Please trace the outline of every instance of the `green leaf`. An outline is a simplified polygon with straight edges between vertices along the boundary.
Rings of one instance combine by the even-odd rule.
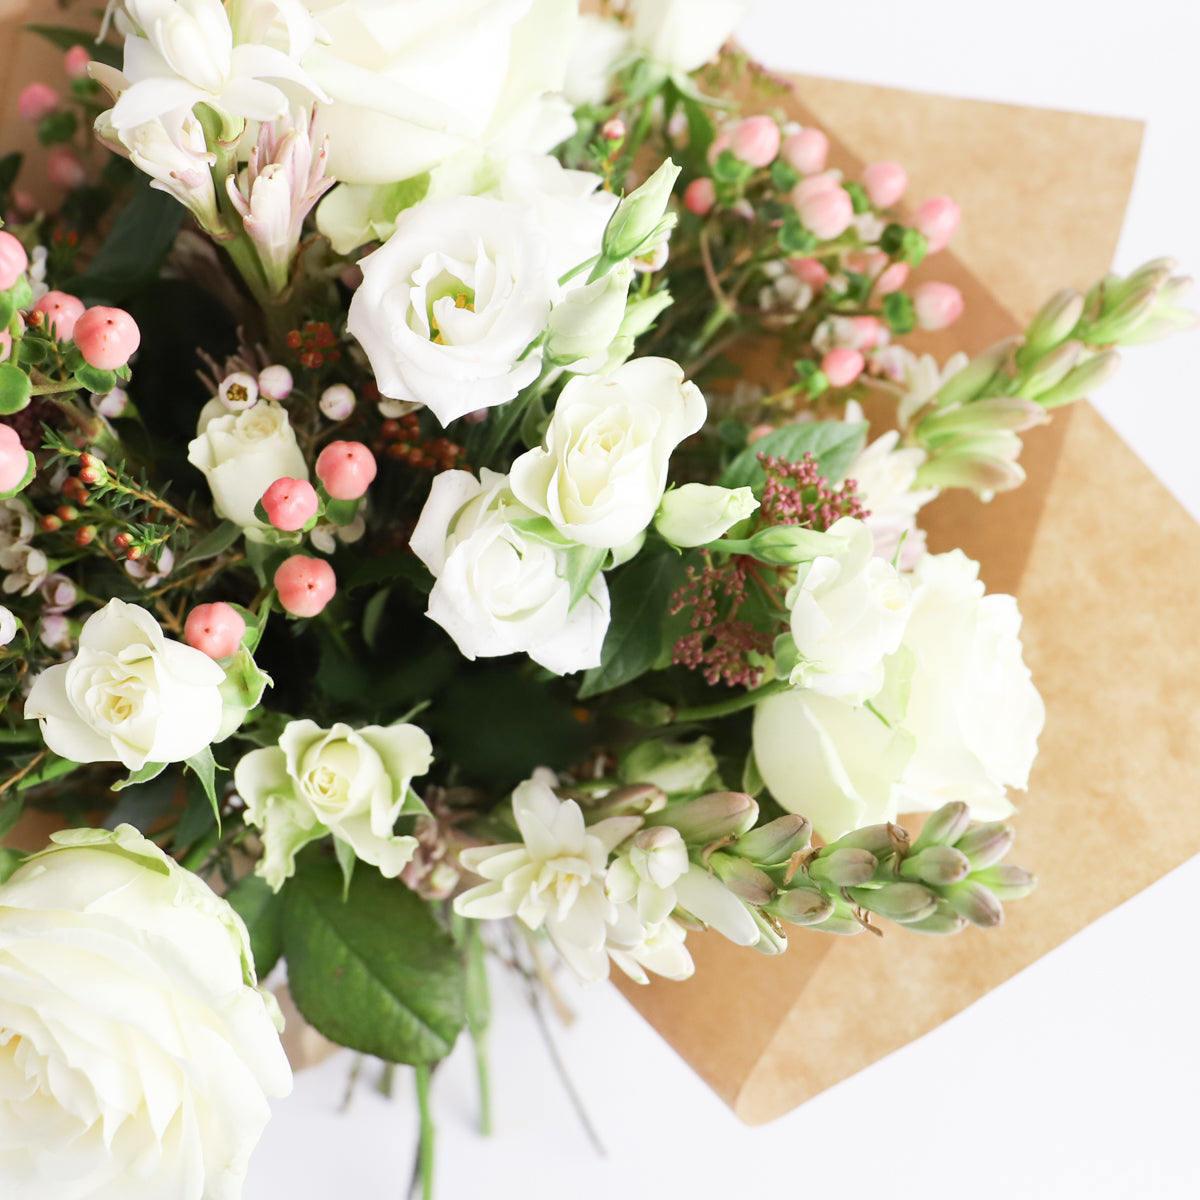
[[[883,302],[883,315],[892,333],[899,336],[912,332],[915,326],[915,312],[911,297],[902,291],[888,293]]]
[[[74,112],[68,109],[60,109],[50,113],[41,120],[38,127],[38,141],[43,147],[69,142],[77,131],[78,120]]]
[[[10,363],[0,364],[0,415],[8,415],[24,409],[29,403],[31,396],[31,385],[29,377],[18,367]]]
[[[870,211],[871,205],[865,190],[862,185],[856,182],[842,182],[842,187],[851,196],[854,214],[860,214]]]
[[[22,791],[65,775],[76,769],[79,764],[51,753],[47,757],[38,768],[25,775],[16,786],[17,790]]]
[[[26,30],[43,38],[60,50],[65,51],[77,45],[85,46],[92,58],[118,68],[121,64],[122,49],[118,46],[96,42],[96,30],[83,30],[35,23],[23,26]]]
[[[13,152],[0,157],[0,195],[6,194],[12,189],[19,174],[23,160],[23,155],[19,152]]]
[[[202,751],[186,760],[186,764],[194,773],[199,780],[209,801],[219,831],[221,826],[220,809],[215,784],[216,763],[210,746],[206,746]]]
[[[772,184],[776,190],[782,193],[789,192],[799,183],[801,177],[799,172],[783,159],[778,157],[770,166],[770,176]]]
[[[604,641],[600,666],[587,670],[578,694],[583,699],[611,690],[633,680],[651,668],[668,642],[668,609],[671,596],[685,580],[684,560],[675,553],[638,558],[616,576],[611,590],[612,618]]]
[[[383,587],[374,593],[364,606],[362,622],[362,634],[364,642],[372,650],[376,649],[378,638],[391,591],[391,587]]]
[[[816,458],[822,474],[834,482],[842,479],[862,447],[866,432],[866,425],[840,422],[812,422],[791,425],[775,430],[756,441],[734,459],[719,481],[722,486],[729,488],[751,486],[759,496],[766,477],[756,457],[761,453],[792,462],[800,462],[807,451]]]
[[[147,764],[157,769],[152,777],[144,782],[132,785],[127,781],[120,785],[121,793],[117,804],[105,817],[102,827],[112,830],[123,824],[130,824],[144,833],[171,808],[175,798],[178,781],[178,775],[162,775],[166,764]]]
[[[177,561],[176,566],[177,571],[191,564],[215,557],[234,544],[241,535],[241,528],[232,521],[224,520],[216,528],[190,545]]]
[[[9,847],[0,846],[0,883],[5,882],[21,865],[26,857],[24,853]]]
[[[283,928],[284,894],[275,892],[260,876],[252,874],[239,879],[224,896],[245,923],[250,939],[256,974],[260,981],[266,977],[283,952]]]
[[[214,810],[206,794],[202,783],[195,775],[190,774],[185,777],[187,803],[174,835],[174,844],[177,848],[190,847],[210,831],[216,824]]]
[[[111,391],[116,385],[116,376],[112,370],[104,370],[85,364],[76,370],[75,377],[81,386],[90,392],[100,395],[104,395]]]
[[[609,554],[608,549],[579,545],[572,545],[565,555],[565,577],[570,584],[569,608],[574,608],[577,603],[587,595],[592,584]]]
[[[342,874],[343,890],[343,903],[348,900],[355,867],[357,860],[353,847],[347,842],[335,836],[333,840],[335,855]]]
[[[778,243],[781,251],[787,255],[808,254],[816,248],[818,241],[815,235],[804,227],[798,215],[794,210],[789,210],[778,232]]]
[[[465,1021],[465,971],[453,942],[435,920],[428,906],[398,880],[386,880],[375,870],[358,871],[343,902],[343,883],[338,863],[315,848],[299,857],[297,874],[284,891],[283,943],[292,994],[301,1013],[317,1030],[335,1042],[391,1062],[430,1063],[448,1055]]]
[[[166,769],[167,764],[163,762],[147,762],[141,768],[131,771],[128,777],[111,785],[113,791],[120,791],[128,787],[139,785],[153,780]]]
[[[7,797],[0,799],[0,838],[4,837],[13,827],[22,814],[24,803],[23,799],[19,794],[14,792]]]

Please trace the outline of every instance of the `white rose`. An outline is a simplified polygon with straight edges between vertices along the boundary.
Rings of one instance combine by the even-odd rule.
[[[759,503],[749,486],[732,489],[697,483],[689,483],[665,493],[655,517],[655,526],[660,535],[673,545],[684,548],[700,546],[718,539],[733,526],[757,510]]]
[[[411,791],[411,778],[427,773],[433,757],[429,737],[416,725],[368,726],[356,730],[340,722],[325,731],[310,720],[289,721],[276,746],[254,750],[243,756],[235,769],[235,786],[247,805],[246,820],[261,829],[265,853],[256,871],[277,891],[294,872],[294,856],[305,845],[330,833],[351,847],[356,857],[378,868],[386,878],[397,876],[408,863],[417,847],[416,837],[393,834],[394,823],[402,814],[426,811]]]
[[[536,515],[513,500],[506,478],[484,468],[479,481],[464,471],[449,471],[437,476],[410,542],[412,550],[437,578],[430,595],[427,615],[445,629],[468,659],[523,652],[555,674],[565,674],[598,665],[609,618],[609,597],[603,574],[596,574],[587,593],[572,606],[565,550],[527,536],[510,522]]]
[[[615,70],[620,60],[628,53],[630,46],[630,35],[628,30],[613,19],[591,14],[580,15],[576,35],[563,86],[564,94],[573,105],[601,105],[608,98]]]
[[[242,527],[250,539],[261,540],[269,527],[255,516],[254,508],[268,487],[280,477],[309,479],[308,467],[289,422],[286,409],[276,401],[260,398],[252,407],[236,413],[229,412],[219,400],[210,401],[201,411],[197,436],[188,446],[188,460],[203,472],[211,490],[216,513]]]
[[[231,907],[127,824],[114,831],[77,830],[52,836],[56,846],[29,858],[0,889],[0,1129],[0,1195],[12,1200],[238,1200],[251,1154],[270,1115],[267,1100],[291,1091],[291,1074],[273,1019],[278,1007],[257,989],[246,929]]]
[[[828,528],[829,536],[845,538],[845,551],[835,556],[820,556],[797,567],[797,581],[787,593],[791,630],[800,661],[791,673],[791,683],[828,695],[862,701],[876,694],[884,683],[884,658],[897,650],[910,613],[911,588],[889,563],[873,555],[872,532],[859,520],[845,516]]]
[[[744,0],[632,0],[631,6],[634,16],[632,39],[634,48],[669,71],[689,73],[705,65],[715,56],[750,7]]]
[[[80,633],[77,654],[70,662],[49,667],[36,678],[25,704],[25,718],[39,718],[45,744],[55,753],[78,763],[116,761],[133,771],[147,764],[183,761],[200,752],[216,738],[223,718],[222,686],[226,672],[204,653],[182,643],[168,640],[156,620],[144,609],[115,598],[86,621]]]
[[[549,248],[532,211],[521,206],[479,197],[457,197],[420,205],[401,214],[392,238],[360,262],[364,279],[351,301],[347,328],[364,348],[383,396],[427,405],[444,425],[469,412],[507,402],[539,375],[541,354],[524,351],[545,329],[556,285],[549,266]]]
[[[334,101],[318,110],[317,136],[330,135],[329,174],[351,183],[390,183],[424,173],[461,150],[491,142],[538,104],[543,93],[560,91],[576,23],[576,0],[445,0],[435,5],[416,0],[304,0],[328,35],[328,42],[314,46],[303,59],[303,67]]]
[[[524,505],[550,520],[565,537],[581,544],[599,548],[618,548],[648,527],[666,490],[670,454],[681,441],[701,428],[707,412],[703,395],[695,385],[684,380],[682,368],[667,359],[648,357],[628,362],[606,377],[575,376],[562,390],[542,446],[519,456],[510,472],[513,492]]]

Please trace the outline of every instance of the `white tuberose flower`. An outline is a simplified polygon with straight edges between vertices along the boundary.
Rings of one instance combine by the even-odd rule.
[[[88,619],[80,633],[77,656],[69,662],[49,667],[36,678],[25,703],[25,717],[40,719],[43,737],[50,750],[77,763],[118,761],[132,771],[145,764],[183,761],[200,752],[216,738],[222,722],[223,704],[220,688],[226,672],[204,653],[182,643],[168,640],[155,619],[144,609],[115,598]]]
[[[291,1091],[291,1073],[274,1024],[277,1006],[257,989],[246,929],[228,904],[126,824],[112,832],[88,829],[53,835],[55,846],[27,860],[0,889],[0,1192],[9,1200],[230,1200],[240,1197],[248,1160],[270,1115],[267,1100]]]
[[[641,817],[613,817],[586,827],[580,806],[573,800],[560,801],[553,791],[554,775],[542,768],[513,791],[513,813],[524,842],[464,850],[460,855],[463,865],[489,881],[458,896],[453,907],[462,916],[485,919],[518,916],[530,929],[544,928],[561,956],[581,980],[589,983],[608,976],[608,956],[605,946],[609,928],[618,916],[604,890],[605,873],[610,852],[641,825]]]

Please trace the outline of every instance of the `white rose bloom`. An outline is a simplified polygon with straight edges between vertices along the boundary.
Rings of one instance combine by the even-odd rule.
[[[670,72],[690,73],[705,65],[716,55],[750,7],[746,0],[631,0],[630,7],[634,15],[632,38],[634,48]]]
[[[684,380],[682,368],[668,359],[645,357],[626,363],[606,377],[574,376],[562,390],[542,446],[520,456],[512,466],[511,487],[520,501],[550,520],[567,539],[596,548],[617,548],[629,542],[650,524],[666,489],[670,455],[680,441],[701,429],[707,412],[703,395],[695,385]]]
[[[87,829],[53,835],[55,846],[28,859],[0,889],[0,1195],[13,1200],[238,1200],[250,1156],[270,1115],[267,1099],[291,1091],[291,1072],[279,1041],[274,1000],[257,990],[246,929],[229,905],[127,824],[113,832]]]
[[[330,175],[352,183],[391,183],[424,173],[463,149],[486,145],[502,134],[508,124],[528,119],[528,110],[537,107],[544,93],[561,91],[576,22],[576,0],[448,0],[432,5],[423,0],[304,0],[330,38],[304,55],[303,66],[334,100],[318,112],[317,136],[330,135]]]
[[[25,704],[25,718],[39,718],[46,746],[63,757],[80,763],[118,761],[133,772],[148,763],[183,762],[208,746],[217,736],[224,714],[220,688],[226,673],[209,656],[185,644],[167,639],[157,621],[144,609],[115,598],[88,619],[80,632],[77,654],[70,662],[49,667],[36,677]]]
[[[846,516],[829,527],[829,536],[845,538],[846,550],[836,556],[820,556],[797,567],[797,581],[787,593],[791,630],[800,660],[790,676],[792,683],[821,693],[861,701],[875,695],[884,684],[884,657],[897,651],[911,607],[911,588],[889,563],[873,555],[872,533],[862,521]]]
[[[350,846],[357,858],[377,867],[388,879],[400,874],[417,848],[416,837],[392,833],[399,816],[425,811],[411,791],[411,778],[427,773],[433,757],[429,737],[416,725],[368,726],[356,730],[341,722],[325,731],[310,720],[289,721],[276,746],[252,750],[239,760],[234,775],[236,788],[247,804],[246,820],[261,830],[265,853],[256,871],[277,891],[294,872],[294,856],[305,845],[330,833]]]
[[[188,460],[203,472],[211,490],[216,514],[237,523],[253,540],[261,540],[269,526],[259,521],[253,510],[266,489],[280,477],[309,479],[308,467],[289,422],[287,410],[278,402],[260,398],[251,408],[233,414],[218,400],[211,401],[201,410],[197,437],[188,446]]]
[[[603,575],[597,573],[587,593],[572,607],[564,550],[525,535],[510,522],[536,515],[515,501],[508,489],[508,479],[484,468],[479,481],[465,471],[448,471],[437,476],[410,542],[412,550],[437,578],[430,595],[427,615],[445,629],[468,659],[523,652],[548,669],[562,675],[597,665],[609,619],[609,598]]]
[[[459,853],[462,865],[488,881],[463,893],[453,903],[457,914],[478,919],[520,918],[530,929],[544,928],[563,960],[583,982],[593,982],[608,976],[607,936],[618,915],[615,905],[607,898],[604,883],[609,853],[641,826],[640,816],[612,817],[586,827],[580,806],[573,800],[562,801],[553,793],[554,774],[541,768],[512,792],[513,813],[524,842],[467,849]]]
[[[608,97],[617,64],[630,51],[630,31],[613,19],[591,14],[580,15],[575,39],[563,86],[564,95],[575,106],[586,104],[601,105]]]
[[[402,213],[388,242],[360,262],[364,279],[351,301],[347,329],[362,345],[384,397],[426,404],[444,425],[466,413],[507,402],[539,376],[541,352],[524,353],[545,328],[557,285],[549,265],[550,247],[530,209],[493,199],[466,196],[425,203]]]

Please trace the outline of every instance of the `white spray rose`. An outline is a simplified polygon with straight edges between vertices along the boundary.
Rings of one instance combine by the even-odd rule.
[[[653,522],[660,535],[673,545],[682,548],[701,546],[719,538],[733,526],[757,510],[759,503],[749,486],[732,489],[697,483],[689,483],[665,493]]]
[[[166,638],[156,619],[144,609],[115,598],[87,619],[80,633],[77,654],[71,661],[47,668],[35,680],[25,704],[25,718],[39,718],[46,746],[63,757],[80,763],[118,761],[132,771],[147,764],[182,761],[194,756],[216,739],[222,723],[224,670],[201,651]]]
[[[744,0],[631,0],[634,21],[632,36],[634,48],[661,66],[672,72],[689,73],[705,65],[715,56],[750,7]]]
[[[514,500],[505,477],[484,468],[479,481],[465,471],[448,471],[437,476],[410,542],[413,551],[437,578],[429,597],[428,616],[447,631],[468,659],[523,652],[555,674],[565,674],[598,665],[610,613],[607,587],[602,574],[596,574],[587,593],[572,606],[565,550],[524,534],[510,522],[536,516]]]
[[[280,477],[309,479],[308,467],[289,422],[286,409],[278,402],[260,398],[253,406],[233,414],[218,400],[211,401],[201,410],[197,437],[188,446],[188,460],[203,472],[211,490],[216,514],[239,524],[250,538],[260,541],[269,527],[255,517],[254,508],[268,487]]]
[[[261,830],[265,853],[256,870],[277,891],[294,872],[294,856],[305,845],[330,833],[351,847],[356,857],[378,868],[385,877],[396,877],[409,862],[418,844],[415,837],[392,833],[399,816],[424,812],[424,807],[411,791],[411,778],[427,773],[433,757],[429,737],[416,725],[368,726],[356,730],[341,722],[326,731],[310,720],[289,721],[276,746],[254,750],[243,756],[235,768],[235,786],[247,805],[246,820]]]
[[[250,1156],[270,1115],[267,1098],[287,1095],[293,1083],[274,1020],[279,1012],[272,999],[257,990],[246,929],[229,905],[127,824],[112,832],[88,829],[53,835],[53,847],[28,859],[0,889],[0,1129],[0,1195],[15,1200],[238,1200]]]
[[[695,385],[684,380],[682,368],[670,360],[645,356],[625,364],[606,377],[576,376],[567,383],[560,395],[542,447],[521,455],[512,466],[511,487],[520,501],[549,520],[567,539],[596,548],[617,548],[631,541],[650,524],[666,489],[670,455],[680,441],[701,429],[707,412],[703,395]]]

